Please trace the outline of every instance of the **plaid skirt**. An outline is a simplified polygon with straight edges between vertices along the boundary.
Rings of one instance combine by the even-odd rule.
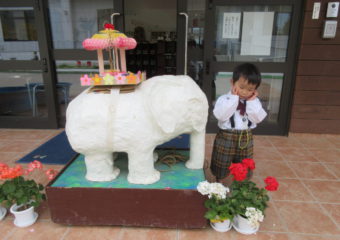
[[[245,158],[253,158],[253,137],[251,129],[243,130],[224,130],[220,129],[216,136],[214,143],[210,168],[212,172],[216,177],[218,179],[222,179],[229,175],[229,166],[233,163],[237,163],[241,162]],[[248,145],[247,142],[247,132],[248,134]]]

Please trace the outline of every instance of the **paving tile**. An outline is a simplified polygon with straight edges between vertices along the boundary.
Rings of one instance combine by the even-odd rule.
[[[278,147],[277,150],[285,161],[302,162],[317,162],[318,160],[314,156],[308,149],[291,147]]]
[[[302,135],[297,135],[291,138],[298,141],[306,148],[317,149],[323,149],[336,148],[336,146],[333,142],[326,138],[326,136],[321,134],[300,134]]]
[[[266,148],[273,147],[273,145],[271,143],[271,138],[273,137],[269,136],[253,135],[254,147],[257,148]]]
[[[302,201],[313,201],[313,198],[306,188],[303,185],[300,180],[296,179],[285,179],[279,178],[281,179],[277,179],[279,183],[279,187],[277,191],[273,192],[270,193],[271,196],[273,200],[281,200]]]
[[[288,163],[293,170],[299,178],[308,179],[324,179],[335,180],[336,176],[320,163],[316,163],[306,162],[302,163],[296,162],[290,162]]]
[[[232,240],[289,240],[289,235],[284,233],[274,233],[262,232],[261,230],[255,234],[249,235],[244,235],[239,233],[235,233],[234,232]],[[224,239],[227,240],[228,238]]]
[[[268,138],[272,145],[276,147],[287,147],[300,148],[304,147],[302,143],[296,139],[295,138],[291,138],[283,136],[270,136]]]
[[[0,222],[0,239],[7,239],[7,238],[14,230],[13,218],[9,218],[10,215],[7,211],[7,214],[3,220],[1,221]]]
[[[184,229],[178,230],[178,240],[196,240],[200,239],[209,240],[221,240],[232,239],[233,233],[231,229],[229,232],[221,233],[214,230],[210,227],[206,228],[208,229],[200,229],[186,230]]]
[[[315,157],[319,162],[327,162],[340,163],[340,150],[336,149],[310,149],[310,151]]]
[[[60,240],[65,233],[67,229],[68,228],[62,225],[56,224],[50,221],[39,221],[39,219],[36,223],[28,227],[24,228],[14,227],[14,230],[7,239],[10,240],[47,240],[45,239],[52,240]]]
[[[268,204],[268,207],[265,211],[265,217],[263,222],[261,223],[260,228],[261,231],[282,232],[288,231],[285,225],[274,206],[275,203],[274,203],[270,201]]]
[[[213,145],[215,138],[216,134],[206,134],[205,140],[205,144],[209,146],[213,146]]]
[[[23,139],[27,141],[44,139],[45,140],[52,137],[61,132],[61,130],[34,130],[26,129],[18,130],[14,129],[12,130],[8,130],[0,132],[0,139],[13,140],[21,140]]]
[[[254,150],[254,160],[257,161],[264,161],[262,160],[269,161],[283,161],[283,159],[282,157],[275,148],[259,148],[255,147]]]
[[[172,240],[177,238],[177,229],[171,229],[151,228],[139,228],[127,227],[123,229],[119,239],[124,240],[132,239],[135,240]]]
[[[73,226],[67,232],[63,239],[64,240],[92,240],[96,239],[105,240],[117,240],[122,238],[120,238],[122,231],[123,227],[103,226]]]
[[[340,179],[340,163],[324,163],[328,170],[334,174],[337,178],[339,181]]]
[[[289,167],[286,162],[280,161],[282,162],[272,161],[258,161],[260,162],[256,162],[256,169],[254,172],[254,176],[259,176],[263,177],[272,176],[278,178],[296,178],[296,176],[292,170]]]
[[[0,162],[3,163],[10,164],[12,166],[16,163],[14,162],[20,159],[26,155],[26,153],[18,152],[1,152],[0,155]]]
[[[330,236],[316,235],[300,234],[290,234],[290,240],[338,240],[339,238],[339,236]]]
[[[322,210],[319,205],[314,203],[296,202],[285,202],[274,202],[278,210],[280,215],[285,222],[290,232],[298,233],[321,234],[340,234],[340,231],[335,224]]]
[[[322,205],[326,210],[331,217],[338,225],[340,228],[340,205],[338,204],[322,204]]]
[[[339,199],[340,193],[340,183],[339,181],[319,180],[302,180],[302,181],[308,188],[312,193],[315,198],[320,202],[327,203],[340,203],[340,197]]]
[[[340,135],[325,135],[325,138],[333,144],[338,148],[340,148]]]
[[[12,140],[14,141],[10,141],[6,144],[0,147],[0,152],[27,152],[27,153],[32,151],[42,144],[41,143],[41,142],[37,140],[33,141],[17,140]]]

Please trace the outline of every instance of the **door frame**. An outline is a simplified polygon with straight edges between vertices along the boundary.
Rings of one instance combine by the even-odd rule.
[[[214,50],[215,28],[216,6],[231,5],[292,5],[292,12],[290,34],[287,49],[287,60],[281,63],[267,62],[250,62],[259,67],[261,72],[280,72],[284,74],[284,79],[283,79],[280,103],[280,107],[277,124],[269,123],[261,123],[254,131],[255,134],[277,135],[288,135],[293,96],[293,92],[295,84],[296,70],[299,46],[301,35],[300,31],[303,17],[302,8],[303,0],[257,0],[253,1],[245,0],[208,0],[206,3],[206,16],[205,20],[206,26],[213,26],[215,27],[205,28],[204,39],[205,39],[204,50],[204,73],[203,90],[207,95],[210,108],[209,113],[210,117],[213,109],[212,104],[213,89],[214,79],[217,72],[225,71],[232,72],[232,69],[243,62],[218,62],[214,61]],[[215,133],[218,131],[217,122],[209,120],[207,126],[207,132],[211,133]]]
[[[1,128],[58,128],[57,117],[57,105],[56,82],[56,78],[54,62],[52,54],[52,42],[50,30],[50,26],[48,20],[48,10],[47,1],[41,0],[30,1],[20,0],[13,0],[9,1],[0,1],[0,7],[31,7],[33,8],[39,48],[40,60],[0,60],[0,70],[40,70],[42,75],[45,91],[46,105],[48,109],[48,114],[47,118],[39,118],[31,116],[30,117],[14,116],[0,116],[0,124]]]
[[[183,75],[185,70],[185,44],[185,35],[187,34],[185,17],[179,14],[180,13],[187,13],[187,0],[177,0],[176,4],[177,8],[176,10],[177,12],[176,16],[177,16],[176,28],[177,32],[176,49],[176,74],[179,75]],[[114,12],[119,13],[121,14],[115,17],[114,21],[114,25],[123,32],[125,31],[124,2],[124,0],[114,0]]]

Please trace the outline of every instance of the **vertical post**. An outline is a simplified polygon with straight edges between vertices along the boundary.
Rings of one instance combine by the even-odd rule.
[[[98,58],[99,74],[100,74],[104,73],[104,69],[103,54],[102,49],[98,49],[97,52]]]
[[[185,18],[185,37],[184,44],[185,42],[184,49],[184,75],[187,75],[187,40],[188,24],[188,14],[184,12],[183,12],[179,13],[179,14],[184,16]]]
[[[115,62],[116,66],[115,64],[115,68],[118,72],[119,70],[120,72],[119,61],[118,51],[116,47],[114,47]]]
[[[125,49],[120,49],[120,63],[121,69],[124,73],[125,72],[127,71],[126,66],[126,62]]]

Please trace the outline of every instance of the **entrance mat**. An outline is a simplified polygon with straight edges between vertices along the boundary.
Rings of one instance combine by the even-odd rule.
[[[159,181],[153,184],[146,185],[140,184],[132,184],[127,181],[128,165],[127,155],[120,152],[114,163],[120,169],[120,173],[118,177],[112,181],[108,182],[94,182],[86,180],[85,176],[86,172],[86,169],[83,155],[79,155],[61,174],[53,183],[50,187],[61,187],[74,188],[78,187],[85,188],[115,188],[134,189],[138,188],[147,189],[196,189],[198,183],[205,180],[203,169],[195,170],[186,168],[183,162],[176,163],[170,167],[162,163],[155,163],[155,168],[161,172],[161,177]],[[177,153],[188,156],[190,151],[178,150]],[[164,151],[158,150],[159,155],[164,155]]]
[[[31,162],[35,160],[39,160],[43,164],[59,164],[63,165],[67,163],[75,157],[78,153],[73,150],[70,145],[67,137],[65,131],[64,131],[40,146],[36,149],[19,160],[18,159],[17,163],[27,163]]]

